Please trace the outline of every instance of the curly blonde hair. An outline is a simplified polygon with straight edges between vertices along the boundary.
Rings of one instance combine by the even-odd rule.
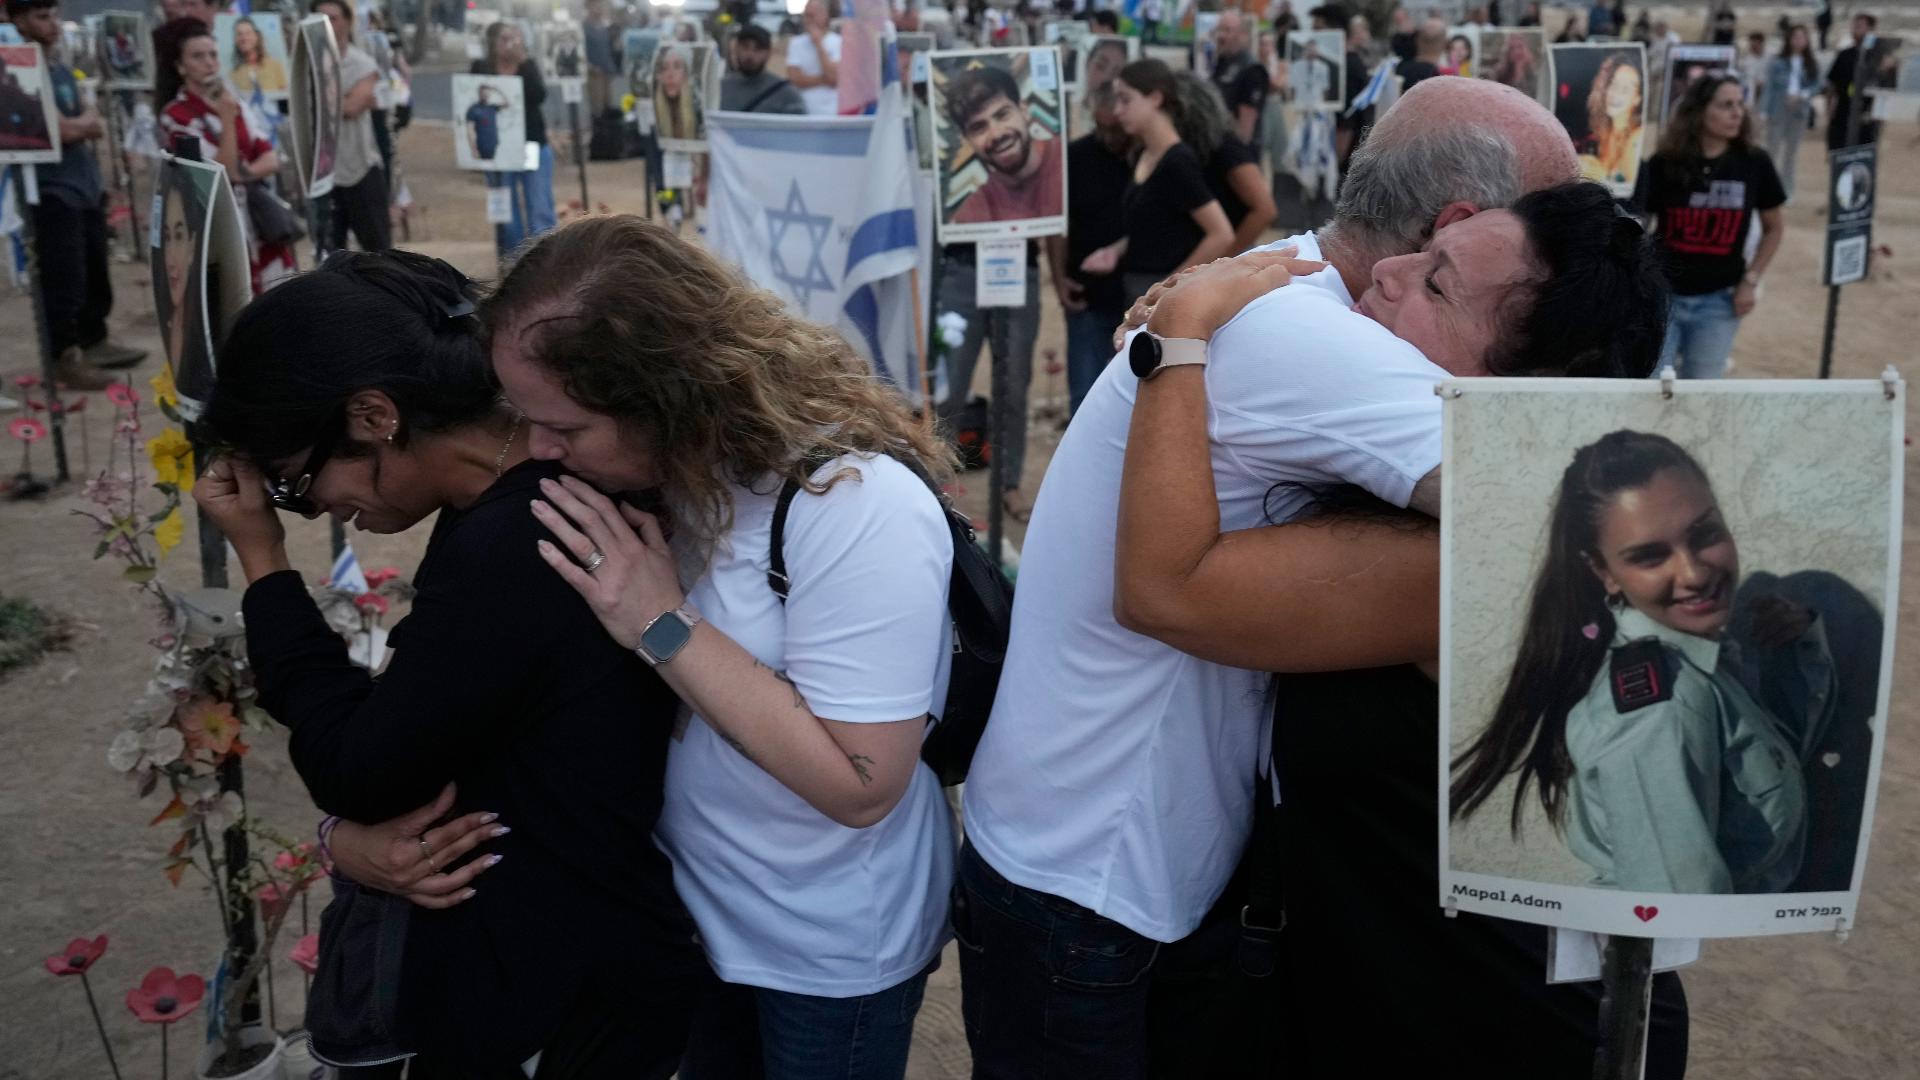
[[[571,399],[640,433],[656,455],[665,501],[678,531],[690,531],[705,551],[733,525],[730,484],[772,487],[792,478],[817,495],[852,473],[845,470],[817,483],[809,476],[808,457],[887,454],[913,462],[938,485],[951,481],[957,460],[951,446],[835,331],[796,316],[776,295],[752,285],[705,250],[635,215],[585,217],[550,232],[527,248],[488,301],[483,317],[488,337],[512,327],[534,361],[557,376]]]

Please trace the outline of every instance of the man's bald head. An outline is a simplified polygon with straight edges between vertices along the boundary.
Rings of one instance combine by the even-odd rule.
[[[1411,89],[1374,125],[1365,143],[1352,157],[1328,233],[1358,257],[1369,262],[1418,250],[1437,228],[1477,211],[1509,206],[1523,194],[1575,179],[1579,165],[1569,136],[1549,111],[1521,92],[1493,81],[1441,76],[1424,80]]]

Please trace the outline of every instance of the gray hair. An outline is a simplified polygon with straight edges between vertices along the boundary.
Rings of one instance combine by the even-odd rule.
[[[1434,221],[1448,204],[1465,201],[1481,209],[1508,207],[1522,195],[1516,150],[1508,139],[1494,130],[1472,123],[1443,123],[1431,126],[1396,129],[1386,138],[1369,139],[1353,155],[1340,189],[1333,220],[1326,231],[1337,233],[1341,240],[1383,257],[1417,251],[1431,235]]]
[[[1176,118],[1176,127],[1182,141],[1187,143],[1204,164],[1233,128],[1232,121],[1218,89],[1205,76],[1190,70],[1178,70],[1171,73],[1180,108],[1168,111]]]

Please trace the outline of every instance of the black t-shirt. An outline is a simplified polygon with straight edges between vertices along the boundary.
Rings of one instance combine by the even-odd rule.
[[[1785,192],[1769,156],[1757,147],[1731,148],[1717,158],[1704,161],[1681,161],[1657,154],[1643,166],[1634,198],[1635,204],[1658,219],[1657,243],[1663,255],[1675,295],[1700,295],[1738,286],[1746,270],[1745,243],[1754,211],[1776,208],[1785,202]]]
[[[1216,199],[1199,161],[1192,148],[1180,142],[1169,148],[1144,182],[1130,186],[1124,200],[1124,219],[1129,245],[1121,266],[1125,273],[1147,273],[1160,277],[1177,270],[1206,234],[1192,219],[1193,212]]]
[[[1086,302],[1095,310],[1118,311],[1128,306],[1119,274],[1091,275],[1078,270],[1081,263],[1092,252],[1117,241],[1126,234],[1124,205],[1131,182],[1131,165],[1124,156],[1113,154],[1093,133],[1072,141],[1067,148],[1068,181],[1067,222],[1068,274],[1084,286]]]
[[[1391,34],[1389,41],[1391,53],[1401,59],[1403,65],[1397,70],[1406,71],[1405,64],[1413,62],[1417,54],[1417,35],[1413,32],[1399,32]]]
[[[1233,170],[1244,165],[1257,165],[1258,159],[1253,149],[1230,135],[1213,152],[1205,166],[1208,185],[1220,203],[1231,225],[1237,229],[1248,212],[1248,207],[1233,190],[1228,178]]]
[[[1254,62],[1250,54],[1243,52],[1233,56],[1221,58],[1216,64],[1212,81],[1219,91],[1237,132],[1240,106],[1250,106],[1257,111],[1263,107],[1269,88],[1269,77],[1265,68]]]
[[[1437,67],[1430,62],[1416,59],[1401,64],[1396,70],[1403,78],[1402,93],[1424,80],[1439,74]]]
[[[1493,1078],[1586,1078],[1598,1043],[1599,982],[1546,985],[1547,929],[1472,913],[1448,919],[1438,902],[1438,694],[1433,682],[1410,666],[1277,679],[1274,743],[1280,778],[1281,863],[1287,916],[1282,958],[1285,1076],[1437,1075]],[[1678,975],[1655,975],[1646,1077],[1677,1080],[1685,1073],[1688,1015]],[[1505,821],[1506,805],[1487,809]]]

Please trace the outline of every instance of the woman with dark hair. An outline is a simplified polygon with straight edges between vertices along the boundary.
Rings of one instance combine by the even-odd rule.
[[[528,57],[524,35],[518,25],[502,20],[487,25],[485,36],[485,57],[472,62],[470,73],[480,75],[519,76],[523,86],[524,134],[527,143],[537,148],[537,167],[533,170],[486,172],[488,187],[509,189],[510,220],[494,225],[497,252],[503,262],[525,241],[553,229],[556,220],[552,181],[553,155],[547,140],[544,107],[547,93],[538,65]],[[509,153],[519,154],[518,148],[504,148]]]
[[[587,606],[540,562],[533,545],[548,534],[527,510],[539,483],[562,472],[529,454],[528,424],[499,400],[474,315],[474,286],[448,264],[415,253],[345,253],[265,294],[240,314],[226,342],[205,430],[225,450],[195,487],[195,499],[235,547],[247,585],[244,608],[261,707],[290,729],[291,758],[317,805],[332,816],[321,831],[344,878],[413,900],[397,973],[396,1042],[417,1053],[412,1076],[481,1077],[534,1075],[522,1065],[538,1058],[540,1076],[671,1076],[690,1026],[691,990],[707,976],[665,857],[653,844],[675,700],[662,683],[601,632]],[[437,513],[410,611],[388,640],[395,653],[378,680],[354,664],[291,567],[277,508],[311,517],[326,513],[368,532],[398,533]]]
[[[1809,833],[1805,767],[1832,716],[1833,667],[1822,624],[1813,611],[1778,594],[1746,598],[1753,648],[1733,649],[1726,643],[1741,575],[1739,549],[1703,469],[1685,450],[1663,436],[1622,430],[1581,448],[1563,474],[1512,674],[1491,720],[1454,764],[1450,813],[1463,820],[1485,805],[1515,773],[1511,825],[1517,836],[1530,784],[1548,821],[1593,873],[1592,885],[1641,892],[1729,894],[1784,892],[1799,875]],[[1755,672],[1750,660],[1775,654],[1791,660]]]
[[[175,167],[164,170],[159,226],[158,273],[153,274],[156,317],[160,328],[164,355],[187,417],[195,420],[210,396],[212,371],[204,320],[200,313],[204,283],[200,268],[200,242],[207,207],[187,170]]]
[[[1761,282],[1783,239],[1785,193],[1768,153],[1753,142],[1750,116],[1737,75],[1721,71],[1701,77],[1688,87],[1662,135],[1659,150],[1644,166],[1633,202],[1655,219],[1660,247],[1673,285],[1674,299],[1661,367],[1672,365],[1683,378],[1718,378],[1726,372],[1738,324],[1757,304]],[[1750,264],[1744,255],[1749,225],[1757,212],[1762,236]]]
[[[1218,198],[1208,184],[1201,155],[1211,146],[1203,117],[1185,108],[1173,70],[1160,60],[1137,60],[1123,67],[1114,81],[1116,118],[1121,127],[1139,146],[1125,203],[1126,234],[1120,241],[1095,251],[1083,261],[1082,270],[1095,275],[1120,271],[1126,295],[1138,296],[1168,274],[1228,254],[1234,233]]]
[[[1239,138],[1220,92],[1212,81],[1194,71],[1175,72],[1176,89],[1195,140],[1202,139],[1204,167],[1209,186],[1235,232],[1227,252],[1234,255],[1260,244],[1277,213],[1272,193],[1259,167],[1259,159],[1253,146]]]
[[[495,369],[510,400],[527,414],[529,453],[564,465],[604,492],[652,491],[660,514],[619,506],[580,480],[544,484],[534,513],[561,541],[538,545],[557,583],[577,590],[636,669],[651,665],[686,704],[668,757],[666,803],[656,833],[721,984],[691,1041],[681,1077],[902,1077],[924,987],[945,940],[954,851],[950,814],[937,779],[918,757],[932,710],[943,707],[952,651],[947,595],[955,549],[935,486],[952,475],[952,450],[836,332],[805,321],[703,249],[638,216],[593,216],[561,227],[526,249],[486,308]]]
[[[1630,52],[1611,52],[1603,59],[1590,87],[1586,100],[1587,134],[1576,143],[1583,177],[1611,185],[1631,184],[1640,171],[1644,113],[1644,76]]]
[[[1471,78],[1474,74],[1472,65],[1474,49],[1473,39],[1461,34],[1455,34],[1447,42],[1445,52],[1438,68],[1440,74]]]
[[[1782,189],[1790,202],[1793,194],[1799,145],[1811,123],[1812,99],[1821,87],[1817,60],[1813,52],[1809,31],[1804,25],[1792,25],[1786,30],[1780,53],[1769,61],[1760,112],[1766,123],[1766,149],[1778,172]]]
[[[251,16],[242,16],[235,21],[233,29],[233,50],[230,73],[235,86],[245,93],[285,94],[289,87],[284,64],[268,52],[265,38]]]
[[[225,83],[216,42],[205,22],[182,18],[167,23],[154,32],[156,55],[156,102],[159,106],[158,127],[165,148],[171,149],[173,139],[184,136],[199,140],[201,159],[221,165],[235,185],[265,181],[277,173],[280,163],[269,139],[249,130],[244,108]],[[291,244],[266,244],[249,237],[252,290],[256,294],[296,270],[295,255]]]
[[[1287,1037],[1281,1044],[1289,1075],[1333,1076],[1373,1067],[1383,1075],[1410,1075],[1444,1056],[1453,1072],[1501,1077],[1586,1075],[1598,1043],[1598,983],[1544,985],[1549,932],[1540,927],[1472,915],[1448,919],[1437,905],[1439,853],[1432,813],[1439,797],[1434,751],[1438,735],[1439,537],[1430,517],[1389,507],[1352,487],[1316,493],[1309,513],[1281,524],[1221,534],[1222,505],[1212,477],[1206,380],[1197,367],[1170,368],[1140,383],[1127,439],[1115,569],[1115,604],[1131,628],[1206,661],[1281,673],[1272,714],[1272,763],[1282,797],[1242,862],[1242,874],[1266,865],[1286,887],[1275,1008],[1294,1032],[1337,1030],[1358,998],[1376,1002],[1382,1022],[1365,1041]],[[1427,294],[1433,251],[1381,263],[1361,311],[1379,318],[1442,365],[1550,374],[1558,360],[1579,358],[1569,374],[1639,378],[1656,357],[1665,303],[1651,246],[1596,185],[1581,183],[1526,196],[1509,211],[1490,211],[1436,233],[1454,267],[1436,278],[1446,297]],[[1317,269],[1257,252],[1194,272],[1156,302],[1153,330],[1176,336],[1206,336],[1288,275]],[[1647,1076],[1675,1080],[1684,1073],[1688,1020],[1677,976],[1656,976]],[[1516,315],[1532,343],[1504,360],[1407,317],[1421,304],[1454,305],[1489,308],[1494,338],[1509,336]],[[1481,225],[1521,231],[1519,280],[1504,280],[1510,260],[1471,260],[1456,230],[1483,217]],[[1561,329],[1576,335],[1558,357]],[[1288,364],[1284,342],[1269,362]]]

